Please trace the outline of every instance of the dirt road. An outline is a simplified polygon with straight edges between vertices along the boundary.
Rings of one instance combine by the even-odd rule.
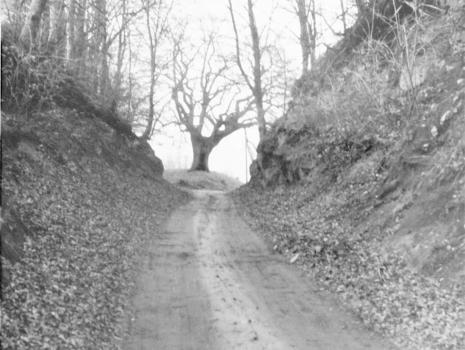
[[[139,278],[138,290],[133,302],[135,313],[129,328],[129,334],[124,343],[124,349],[135,350],[145,349],[162,350],[180,349],[191,350],[274,349],[279,350],[294,349],[319,350],[396,349],[388,343],[364,329],[356,319],[338,308],[330,296],[321,294],[311,280],[268,249],[263,241],[237,215],[231,200],[221,193],[197,192],[194,201],[174,212],[163,235],[154,238]]]

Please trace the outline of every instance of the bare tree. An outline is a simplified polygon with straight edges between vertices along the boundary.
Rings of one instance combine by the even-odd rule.
[[[317,16],[315,0],[295,0],[295,12],[298,17],[300,26],[300,33],[299,38],[302,56],[302,75],[305,75],[309,69],[309,65],[313,67],[316,57],[316,43],[318,34],[316,20]]]
[[[87,18],[86,17],[87,6],[88,6],[87,0],[70,0],[73,1],[77,1],[75,8],[75,28],[73,34],[74,48],[73,55],[73,59],[75,59],[75,67],[77,75],[81,74],[85,67],[86,55],[86,51],[88,47],[88,34],[85,27],[89,25],[86,22]]]
[[[66,31],[66,54],[67,64],[70,65],[72,64],[72,60],[75,55],[75,37],[76,15],[76,0],[67,0],[66,7],[67,12]]]
[[[154,122],[155,112],[155,103],[154,101],[155,87],[160,76],[163,64],[160,61],[159,52],[161,41],[166,37],[168,26],[168,18],[172,8],[173,1],[166,3],[162,0],[156,1],[153,5],[147,0],[145,3],[146,25],[150,55],[150,66],[149,101],[149,107],[147,119],[147,124],[144,132],[141,138],[148,140],[152,135],[155,124]]]
[[[20,41],[26,50],[34,50],[37,46],[37,34],[39,33],[42,16],[43,13],[47,4],[47,0],[32,0],[28,13],[26,21],[22,29],[20,36]]]
[[[340,0],[339,3],[341,12],[340,17],[343,27],[343,33],[345,33],[346,32],[348,28],[347,17],[347,8],[344,2],[344,0]]]
[[[109,21],[107,7],[107,0],[95,0],[95,16],[96,20],[95,24],[97,25],[96,32],[97,53],[100,67],[98,86],[99,93],[105,102],[108,98],[110,77],[109,74],[109,66],[108,59],[110,43],[108,41],[108,25]]]
[[[55,52],[59,54],[62,49],[62,42],[64,35],[65,18],[64,13],[64,0],[51,0],[49,4],[49,30],[47,42],[47,48],[49,52]]]
[[[117,96],[120,96],[122,82],[123,76],[123,65],[128,42],[128,36],[130,36],[130,32],[129,28],[125,28],[119,32],[118,37],[117,45],[116,64],[116,70],[114,80],[114,86],[113,88]],[[127,6],[127,0],[122,0],[121,3],[122,8],[121,15],[121,21],[122,25],[124,24],[128,15]]]
[[[192,57],[188,58],[180,47],[179,41],[174,44],[173,55],[172,78],[173,82],[172,97],[175,106],[178,124],[184,128],[190,135],[193,152],[193,159],[191,170],[209,171],[208,161],[212,150],[224,138],[240,128],[246,128],[256,124],[255,118],[247,116],[248,112],[252,110],[253,98],[237,98],[238,92],[233,93],[235,84],[224,78],[229,69],[228,62],[223,58],[218,61],[213,40],[210,38],[202,51],[196,52]],[[196,79],[190,73],[190,69],[194,64],[194,60],[197,55],[201,58],[200,76]],[[196,96],[195,90],[199,92]],[[193,84],[198,85],[194,88]]]
[[[256,23],[252,0],[247,0],[248,23],[252,45],[253,58],[252,73],[252,79],[245,70],[242,62],[239,35],[234,11],[231,0],[228,0],[230,14],[235,37],[236,55],[236,62],[241,74],[254,97],[257,115],[256,117],[259,131],[260,139],[263,139],[266,133],[266,126],[264,102],[264,93],[262,85],[262,64],[261,66],[262,51],[260,45],[260,40]]]

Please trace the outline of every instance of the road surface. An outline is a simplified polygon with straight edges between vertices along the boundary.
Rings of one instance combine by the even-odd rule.
[[[249,228],[236,213],[233,202],[224,194],[204,191],[199,191],[192,202],[176,211],[170,219],[163,234],[153,238],[138,279],[137,292],[133,301],[134,314],[129,323],[127,336],[122,347],[129,350],[221,350],[248,349],[284,350],[291,349],[322,350],[395,349],[391,344],[365,329],[356,318],[338,308],[336,302],[328,295],[322,294],[311,280],[277,254],[270,251],[260,237]]]

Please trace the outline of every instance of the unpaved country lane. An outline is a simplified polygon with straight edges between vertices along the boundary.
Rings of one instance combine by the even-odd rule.
[[[124,349],[134,350],[149,349],[217,350],[248,349],[284,350],[291,349],[320,350],[396,349],[386,341],[363,328],[354,317],[339,309],[331,298],[318,292],[313,282],[268,249],[263,241],[238,217],[231,200],[221,193],[196,192],[194,200],[174,213],[170,219],[163,235],[155,237],[148,248],[149,252],[138,280],[137,293],[133,301],[135,312],[127,337],[124,342]]]

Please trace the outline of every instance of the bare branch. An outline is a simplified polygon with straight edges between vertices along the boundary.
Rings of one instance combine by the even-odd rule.
[[[241,59],[240,47],[238,29],[237,31],[237,26],[231,0],[228,0],[228,6],[230,14],[233,27],[234,35],[235,35],[236,57],[236,62],[242,75],[248,86],[253,92],[254,88],[248,76],[243,67]]]

